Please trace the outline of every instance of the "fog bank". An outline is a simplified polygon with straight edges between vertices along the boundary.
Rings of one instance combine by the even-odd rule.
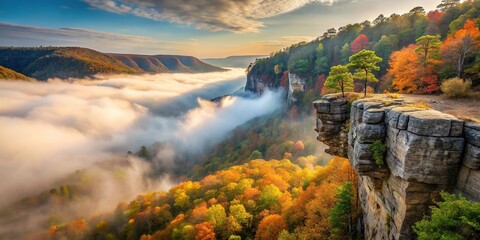
[[[70,83],[52,79],[45,83],[11,82],[0,82],[0,167],[2,173],[0,177],[0,207],[20,198],[51,188],[60,179],[78,170],[89,168],[105,170],[97,166],[103,161],[125,160],[127,150],[137,151],[141,145],[149,146],[157,142],[164,143],[158,152],[153,166],[136,158],[130,158],[126,167],[128,181],[132,186],[126,188],[128,193],[124,194],[118,189],[112,188],[114,192],[107,191],[104,195],[109,196],[117,194],[118,198],[108,198],[110,202],[101,205],[113,204],[117,200],[147,191],[165,190],[173,184],[166,178],[162,178],[145,181],[145,173],[155,167],[174,166],[179,155],[200,152],[222,140],[229,131],[251,119],[270,113],[281,107],[281,93],[268,93],[259,98],[252,99],[236,97],[228,97],[217,103],[207,100],[233,92],[245,84],[244,69],[234,69],[228,72],[193,74],[164,74],[133,76],[129,75],[99,76],[100,80],[75,79]],[[111,185],[107,173],[102,173],[102,184]]]

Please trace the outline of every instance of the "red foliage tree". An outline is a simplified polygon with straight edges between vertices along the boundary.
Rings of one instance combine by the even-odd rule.
[[[324,74],[322,74],[318,76],[317,81],[315,88],[315,90],[316,90],[320,93],[321,93],[323,88],[324,88],[324,83],[325,85],[326,78]]]
[[[427,20],[435,23],[439,23],[442,18],[443,14],[443,13],[437,10],[433,11],[430,11],[427,15]]]
[[[361,50],[368,49],[369,45],[369,40],[367,36],[363,34],[360,34],[351,44],[351,52],[354,53],[360,52]]]
[[[288,84],[288,71],[284,71],[280,81],[280,86],[286,88]]]

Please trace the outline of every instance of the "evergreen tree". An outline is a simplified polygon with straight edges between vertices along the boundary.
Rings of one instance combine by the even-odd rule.
[[[352,184],[346,181],[342,187],[338,188],[338,193],[334,196],[339,200],[335,204],[335,206],[330,210],[329,219],[335,234],[337,234],[340,236],[352,236],[353,226],[352,215],[353,211],[352,202],[353,197]]]
[[[367,89],[367,82],[378,82],[378,80],[372,72],[377,71],[381,68],[377,64],[383,60],[376,55],[374,51],[368,50],[362,50],[349,58],[350,63],[346,65],[348,68],[356,70],[354,76],[356,78],[364,81],[364,97],[366,97]]]
[[[330,71],[329,75],[325,83],[325,87],[336,90],[336,91],[340,91],[342,92],[342,96],[345,97],[344,91],[352,91],[353,89],[353,77],[346,66],[339,65],[337,66],[333,66]]]

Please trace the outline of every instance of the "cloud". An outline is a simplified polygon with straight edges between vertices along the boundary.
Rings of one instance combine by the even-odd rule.
[[[77,218],[112,210],[119,201],[130,200],[137,195],[145,192],[166,190],[174,184],[170,178],[169,170],[194,159],[187,157],[200,154],[221,141],[233,129],[256,117],[271,113],[281,107],[281,93],[267,93],[258,98],[227,97],[220,102],[212,102],[208,99],[234,92],[245,84],[244,69],[235,69],[226,72],[195,74],[175,74],[98,76],[98,81],[78,79],[68,82],[52,79],[45,83],[33,82],[0,81],[0,168],[2,172],[0,176],[0,209],[18,199],[68,183],[67,179],[78,170],[86,170],[94,183],[91,196],[73,202],[61,215],[70,219]],[[27,212],[21,220],[28,229],[13,228],[19,222],[7,221],[0,228],[0,235],[17,231],[21,234],[37,228],[52,214],[51,210],[38,209]],[[152,163],[125,154],[130,150],[135,152],[142,146],[148,146],[154,156]],[[149,178],[153,170],[158,178]]]
[[[45,28],[21,25],[0,22],[0,30],[1,36],[0,41],[0,45],[9,46],[37,46],[41,45],[48,46],[76,46],[96,49],[103,52],[133,53],[150,54],[155,53],[174,54],[183,53],[184,49],[199,44],[195,41],[160,41],[149,37],[129,35],[106,32],[95,31],[87,29],[75,28],[61,28],[57,29]]]
[[[260,20],[289,12],[302,7],[310,3],[332,4],[337,0],[240,0],[236,1],[228,0],[187,0],[181,1],[159,0],[83,0],[91,6],[95,8],[119,14],[130,14],[141,17],[156,20],[164,20],[175,23],[190,25],[194,25],[198,28],[219,31],[223,30],[234,32],[258,32],[264,25]]]

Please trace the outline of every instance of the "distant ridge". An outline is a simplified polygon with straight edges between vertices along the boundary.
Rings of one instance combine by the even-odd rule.
[[[149,56],[145,55],[123,54],[114,54],[102,53],[88,48],[72,47],[0,47],[0,65],[27,76],[33,78],[40,80],[46,80],[50,78],[58,78],[63,79],[92,77],[96,74],[130,74],[153,73],[194,73],[220,71],[226,71],[224,69],[207,64],[194,57],[188,56],[160,55]]]
[[[24,75],[13,70],[0,66],[0,80],[16,80],[31,81],[31,79]]]
[[[208,64],[196,58],[191,56],[169,55],[149,55],[127,54],[117,54],[109,53],[108,55],[122,62],[126,65],[138,71],[142,71],[152,73],[174,72],[197,73],[206,72],[221,71],[225,71],[225,69]]]
[[[214,66],[227,67],[246,68],[250,65],[248,64],[255,62],[256,59],[267,57],[269,57],[265,55],[243,55],[239,56],[231,56],[224,58],[214,58],[200,59],[203,61],[209,64],[216,65]]]

